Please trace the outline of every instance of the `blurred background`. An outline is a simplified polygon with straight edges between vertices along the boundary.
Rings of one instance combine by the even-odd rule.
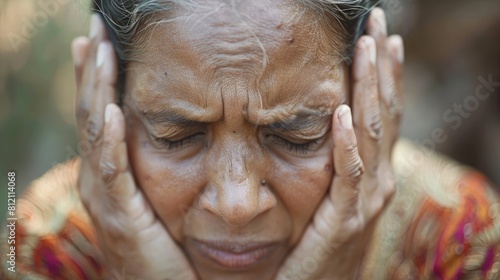
[[[403,136],[448,155],[485,173],[496,185],[500,185],[500,1],[496,0],[386,0],[384,4],[387,12],[390,32],[402,34],[406,47],[406,67],[405,80],[406,108],[402,129]],[[0,0],[0,187],[0,221],[5,216],[6,202],[7,171],[17,171],[18,196],[29,183],[55,165],[77,155],[77,143],[74,112],[75,85],[70,49],[71,40],[76,36],[88,33],[90,0]]]

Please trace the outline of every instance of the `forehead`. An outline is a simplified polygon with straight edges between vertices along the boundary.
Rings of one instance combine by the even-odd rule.
[[[227,3],[218,1],[206,1],[195,5],[177,8],[167,14],[159,15],[164,20],[156,21],[145,28],[146,40],[138,63],[131,63],[130,72],[135,87],[129,96],[141,107],[156,106],[158,110],[172,99],[183,100],[187,104],[206,107],[231,97],[247,100],[246,107],[253,102],[261,107],[270,108],[288,103],[314,103],[324,97],[327,92],[341,92],[343,69],[340,64],[341,60],[336,51],[338,47],[332,37],[323,30],[313,14],[290,2],[262,1],[244,1]],[[313,94],[318,98],[311,98]]]

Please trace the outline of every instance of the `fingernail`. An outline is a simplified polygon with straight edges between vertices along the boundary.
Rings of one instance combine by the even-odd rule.
[[[368,37],[366,43],[367,47],[368,47],[370,63],[372,64],[376,64],[376,48],[375,44],[374,39]]]
[[[100,20],[98,14],[95,13],[91,15],[91,21],[90,25],[89,38],[93,38],[97,35],[99,23],[98,21]]]
[[[380,8],[376,8],[375,11],[376,15],[376,19],[379,25],[380,30],[378,30],[384,34],[382,35],[386,35],[387,33],[387,24],[385,15],[384,11]]]
[[[393,38],[392,36],[393,43],[395,50],[396,53],[395,54],[396,58],[399,63],[403,63],[404,61],[404,50],[403,41],[401,37],[399,36],[394,36]]]
[[[350,108],[346,105],[340,105],[342,106],[339,112],[338,116],[341,126],[346,129],[352,129],[352,116],[351,118]]]
[[[107,104],[105,110],[105,122],[106,124],[109,123],[111,116],[113,107],[112,109],[111,106],[112,108],[112,104]]]
[[[98,68],[100,68],[104,61],[105,49],[105,44],[101,42],[98,47],[98,49],[96,59],[96,64]]]

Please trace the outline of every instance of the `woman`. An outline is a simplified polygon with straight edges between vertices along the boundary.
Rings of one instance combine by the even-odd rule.
[[[89,37],[76,38],[72,46],[77,84],[77,116],[82,157],[55,168],[33,184],[18,204],[17,256],[15,273],[9,272],[6,261],[2,262],[6,279],[185,279],[458,279],[464,277],[481,279],[497,277],[500,266],[500,206],[498,198],[480,174],[397,139],[401,112],[403,48],[400,36],[387,36],[384,11],[376,7],[366,22],[366,35],[361,36],[373,1],[180,1],[100,1],[100,15],[93,15]]]

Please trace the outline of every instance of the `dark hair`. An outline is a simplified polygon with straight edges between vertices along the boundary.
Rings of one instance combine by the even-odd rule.
[[[153,20],[153,16],[159,12],[168,12],[174,9],[175,5],[181,5],[186,4],[186,0],[93,0],[93,5],[92,10],[99,13],[103,18],[109,37],[115,48],[118,57],[120,73],[119,82],[119,93],[123,92],[126,63],[134,59],[134,55],[138,50],[134,47],[141,39],[138,35],[141,26]],[[303,6],[310,9],[325,19],[327,28],[342,38],[345,43],[341,51],[341,55],[350,63],[354,50],[355,44],[364,31],[364,27],[370,11],[381,0],[295,0],[300,2]]]

